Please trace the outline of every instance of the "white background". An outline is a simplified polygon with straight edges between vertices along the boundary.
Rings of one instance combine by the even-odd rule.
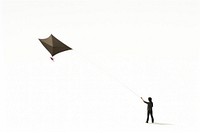
[[[58,132],[104,132],[167,132],[199,132],[200,114],[200,85],[199,81],[200,77],[200,42],[199,38],[200,32],[200,2],[197,0],[4,0],[0,2],[1,14],[0,20],[1,28],[1,77],[0,100],[0,132],[27,132],[41,133]],[[47,38],[51,34],[74,49],[70,51],[63,52],[55,56],[55,63],[50,60],[50,55],[37,39]],[[146,101],[149,96],[153,97],[154,109],[155,124],[146,124],[146,106],[138,96],[142,96]],[[130,88],[134,93],[129,90]]]

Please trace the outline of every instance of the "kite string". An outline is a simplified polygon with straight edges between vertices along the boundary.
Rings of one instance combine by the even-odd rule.
[[[106,71],[101,67],[97,65],[95,65],[97,64],[93,62],[87,58],[87,62],[88,62],[92,65],[96,67],[94,68],[99,68],[97,69],[104,73],[104,75],[108,76],[109,77],[114,80],[114,81],[118,83],[122,86],[127,89],[131,92],[136,96],[140,98],[140,97],[136,92],[131,89],[125,84],[117,78],[112,75]],[[79,56],[82,58],[85,56],[82,54]],[[86,60],[86,58],[83,59]],[[80,55],[80,52],[79,53]]]

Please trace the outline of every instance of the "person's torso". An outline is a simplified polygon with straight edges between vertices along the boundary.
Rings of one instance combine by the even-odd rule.
[[[148,110],[152,110],[153,106],[153,102],[148,102],[147,110],[148,108]]]

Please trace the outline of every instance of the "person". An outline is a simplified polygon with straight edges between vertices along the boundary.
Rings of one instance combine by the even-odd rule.
[[[141,98],[143,101],[143,102],[147,104],[147,118],[146,123],[148,123],[149,119],[149,114],[151,117],[152,123],[154,123],[153,110],[152,111],[153,105],[152,98],[150,97],[148,98],[149,102],[144,101],[144,100],[141,96]]]

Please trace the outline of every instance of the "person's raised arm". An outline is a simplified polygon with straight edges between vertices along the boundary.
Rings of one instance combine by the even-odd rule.
[[[140,98],[144,101],[142,97]]]
[[[141,96],[141,98],[144,103],[149,103],[145,101],[144,100]]]

